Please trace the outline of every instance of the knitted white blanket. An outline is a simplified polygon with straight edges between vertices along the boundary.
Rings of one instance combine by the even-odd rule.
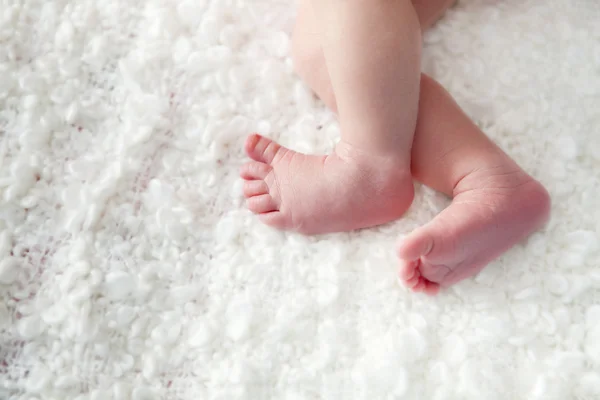
[[[552,222],[543,230],[487,268],[482,274],[434,298],[410,294],[395,282],[394,244],[399,236],[428,221],[448,203],[446,198],[420,186],[413,206],[405,219],[376,229],[316,238],[279,233],[263,226],[242,207],[237,168],[245,161],[241,149],[245,134],[255,130],[275,138],[297,150],[314,153],[328,151],[339,135],[336,120],[292,72],[289,37],[295,15],[291,0],[155,0],[133,1],[0,0],[0,399],[128,399],[251,400],[274,399],[461,399],[600,399],[600,131],[600,8],[596,0],[462,0],[426,37],[424,68],[445,86],[483,129],[527,170],[548,187],[554,201]]]

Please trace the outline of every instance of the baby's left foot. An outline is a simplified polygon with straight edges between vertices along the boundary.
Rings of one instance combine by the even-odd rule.
[[[411,233],[402,241],[397,250],[400,261],[400,279],[414,291],[420,291],[432,295],[437,293],[441,287],[446,287],[480,272],[486,265],[539,228],[548,220],[550,208],[549,196],[545,189],[536,181],[511,162],[507,162],[505,166],[478,170],[464,177],[456,187],[452,204],[429,223]]]
[[[410,205],[413,199],[413,184],[408,161],[395,158],[395,154],[383,156],[359,150],[341,141],[333,153],[327,156],[318,156],[302,154],[286,148],[260,135],[255,134],[248,137],[245,148],[252,161],[242,166],[241,175],[245,181],[244,190],[248,208],[259,216],[262,222],[280,230],[292,230],[305,234],[319,234],[354,230],[386,223],[400,217]]]

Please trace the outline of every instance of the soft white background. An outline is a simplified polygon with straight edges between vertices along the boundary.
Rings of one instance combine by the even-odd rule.
[[[479,125],[529,172],[549,187],[554,203],[550,225],[472,279],[432,299],[409,293],[396,283],[393,249],[397,238],[429,220],[447,204],[447,199],[420,186],[414,205],[403,220],[376,229],[317,238],[278,233],[263,226],[243,208],[237,171],[244,160],[241,148],[246,133],[257,130],[299,150],[313,153],[328,152],[339,136],[337,121],[293,74],[289,39],[294,17],[293,2],[280,0],[0,1],[0,399],[192,399],[196,400],[423,399],[600,399],[600,204],[600,7],[595,0],[463,0],[425,37],[424,68],[445,86]]]

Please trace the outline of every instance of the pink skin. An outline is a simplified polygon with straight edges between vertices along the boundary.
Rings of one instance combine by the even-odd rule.
[[[524,171],[498,147],[485,136],[473,122],[465,115],[447,92],[435,80],[423,75],[421,85],[420,111],[412,154],[412,173],[415,178],[427,185],[453,198],[451,205],[428,223],[412,232],[399,243],[397,253],[399,260],[399,278],[412,290],[432,295],[437,293],[441,287],[447,287],[478,273],[488,264],[541,227],[548,219],[551,207],[549,195],[543,186]]]
[[[536,230],[547,220],[550,208],[548,195],[541,185],[522,171],[507,163],[499,169],[484,169],[470,173],[457,185],[452,204],[430,222],[414,231],[399,243],[397,250],[400,265],[399,277],[411,289],[432,295],[438,293],[440,286],[447,287],[478,273],[489,263]]]
[[[411,172],[413,177],[427,185],[452,197],[451,205],[428,223],[412,232],[399,243],[397,250],[399,261],[399,277],[410,290],[434,295],[440,290],[478,273],[482,268],[541,227],[549,217],[550,199],[542,185],[527,174],[472,123],[444,89],[429,77],[421,75],[418,118],[411,153]],[[412,202],[412,185],[408,183],[405,168],[392,157],[363,151],[342,142],[331,156],[310,156],[297,153],[257,135],[251,135],[246,142],[246,151],[252,160],[242,168],[242,176],[246,181],[244,189],[249,209],[258,214],[262,221],[276,228],[297,230],[302,233],[319,233],[360,228],[398,218]],[[298,72],[317,94],[332,110],[337,112],[336,93],[328,78],[328,69],[315,36],[305,34],[311,22],[310,14],[300,10],[294,43]],[[440,10],[429,6],[428,11],[441,16]],[[449,1],[437,0],[441,6]],[[419,14],[422,21],[427,17]]]
[[[245,180],[244,189],[248,208],[259,215],[261,221],[275,228],[310,234],[345,231],[381,224],[401,216],[410,205],[413,197],[413,186],[411,174],[400,166],[394,158],[376,157],[361,152],[348,145],[338,145],[335,152],[327,156],[316,156],[301,154],[281,146],[269,139],[253,133],[248,137],[245,148],[248,155],[253,161],[242,166],[241,175]]]
[[[410,156],[417,118],[420,75],[421,28],[418,15],[410,0],[310,0],[311,14],[314,18],[317,35],[326,51],[322,52],[333,89],[339,94],[336,108],[340,118],[341,139],[332,154],[325,156],[300,154],[257,135],[249,136],[246,145],[246,152],[253,161],[242,168],[242,177],[248,181],[245,186],[249,209],[259,214],[262,221],[274,227],[312,234],[353,230],[381,224],[399,218],[412,203],[414,191],[410,169]],[[377,52],[365,53],[367,47],[378,48]]]

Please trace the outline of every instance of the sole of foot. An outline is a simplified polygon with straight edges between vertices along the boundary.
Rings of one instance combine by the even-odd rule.
[[[450,206],[424,226],[415,230],[401,241],[396,251],[400,261],[399,278],[406,286],[414,291],[434,295],[441,289],[478,274],[484,267],[537,230],[548,220],[551,206],[549,195],[543,186],[518,168],[511,168],[505,172],[495,169],[490,171],[482,170],[462,179]]]

